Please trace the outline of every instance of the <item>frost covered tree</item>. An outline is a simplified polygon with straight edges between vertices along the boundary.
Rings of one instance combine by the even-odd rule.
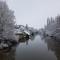
[[[9,9],[8,4],[7,6],[6,2],[2,1],[0,1],[0,38],[10,39],[14,39],[15,38],[14,31],[15,22],[14,19],[15,19],[14,12],[13,11]]]
[[[51,36],[53,35],[54,36],[60,39],[60,15],[56,16],[55,18],[47,19],[49,20],[46,27],[45,28],[46,33]]]
[[[56,24],[58,29],[59,27],[60,29],[60,16],[58,16],[60,15],[56,16],[55,21],[56,19],[57,24]]]
[[[45,27],[46,33],[50,35],[55,33],[56,29],[56,20],[55,19],[51,17],[52,18],[47,19],[47,26]]]

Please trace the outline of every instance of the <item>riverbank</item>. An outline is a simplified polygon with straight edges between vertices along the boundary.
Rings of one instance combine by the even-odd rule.
[[[15,40],[3,39],[4,40],[0,39],[0,50],[6,50],[10,49],[17,44],[19,43]]]
[[[25,41],[29,39],[29,35],[25,34],[27,35],[22,35],[18,41],[17,40],[7,39],[0,39],[0,51],[4,51],[2,50],[6,51],[9,50],[13,47],[20,43],[21,41]]]

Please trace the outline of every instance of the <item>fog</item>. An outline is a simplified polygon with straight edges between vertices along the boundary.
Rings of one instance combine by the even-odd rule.
[[[26,25],[27,24],[32,27],[37,28],[41,28],[45,26],[46,24],[47,17],[52,17],[50,16],[54,17],[59,14],[60,14],[60,0],[44,0],[46,1],[42,0],[6,0],[7,3],[10,8],[11,9],[15,11],[15,14],[14,12],[16,19],[16,23],[22,25]]]

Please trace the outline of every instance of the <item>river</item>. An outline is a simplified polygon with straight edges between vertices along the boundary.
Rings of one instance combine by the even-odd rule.
[[[25,41],[21,41],[17,46],[18,47],[13,48],[15,49],[10,52],[8,53],[0,53],[0,60],[60,60],[60,43],[54,40],[49,37],[44,39],[42,39],[40,35],[37,35],[35,36],[30,39]]]

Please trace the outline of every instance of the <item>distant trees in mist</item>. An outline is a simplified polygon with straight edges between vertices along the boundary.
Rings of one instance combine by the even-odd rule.
[[[60,15],[56,16],[55,18],[51,18],[53,17],[47,19],[47,25],[45,26],[45,30],[47,34],[53,35],[57,35],[55,34],[60,33]]]

